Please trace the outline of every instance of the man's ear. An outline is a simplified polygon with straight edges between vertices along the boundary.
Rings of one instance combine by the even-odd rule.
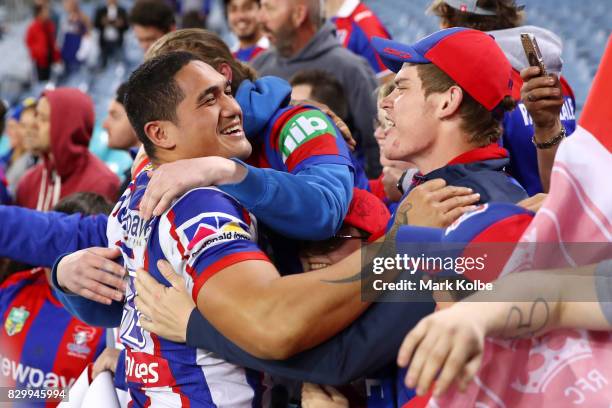
[[[438,117],[443,120],[443,119],[447,119],[456,113],[459,109],[463,100],[463,90],[458,86],[455,85],[450,87],[447,91],[439,95],[439,98],[437,110]]]
[[[300,27],[308,17],[308,9],[306,5],[301,2],[300,3],[300,4],[295,5],[292,12],[291,17],[292,22],[294,27]]]
[[[166,150],[174,148],[176,145],[175,141],[169,131],[169,127],[174,125],[170,122],[166,121],[153,121],[145,124],[144,129],[145,133],[147,136],[155,146]]]
[[[228,64],[224,62],[224,63],[219,64],[217,71],[222,74],[229,82],[232,82],[233,78],[233,73],[232,69],[229,64]]]

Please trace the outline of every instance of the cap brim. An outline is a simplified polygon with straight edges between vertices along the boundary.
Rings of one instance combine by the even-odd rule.
[[[430,61],[420,54],[411,46],[399,42],[378,37],[374,37],[372,40],[372,44],[375,50],[387,68],[396,73],[400,71],[404,63],[408,63],[421,64],[430,63]]]

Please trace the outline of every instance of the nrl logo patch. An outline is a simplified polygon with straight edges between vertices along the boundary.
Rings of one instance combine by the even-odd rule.
[[[76,326],[75,331],[72,335],[73,337],[73,342],[67,345],[68,350],[68,354],[75,357],[83,358],[87,358],[91,351],[90,347],[88,347],[88,343],[94,338],[95,334],[95,329],[90,327],[80,326]]]
[[[25,307],[21,306],[22,307],[13,307],[9,313],[5,322],[4,326],[6,331],[9,336],[12,336],[21,332],[28,317],[29,317],[30,313]]]

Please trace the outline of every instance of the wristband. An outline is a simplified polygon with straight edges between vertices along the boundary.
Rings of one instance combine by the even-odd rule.
[[[566,129],[562,124],[561,126],[561,130],[559,134],[553,138],[548,141],[542,143],[538,143],[535,139],[535,134],[532,138],[532,143],[539,149],[549,149],[559,144],[567,135]]]

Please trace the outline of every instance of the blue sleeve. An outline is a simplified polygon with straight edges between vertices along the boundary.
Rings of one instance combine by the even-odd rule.
[[[123,303],[119,302],[113,301],[111,305],[107,305],[89,300],[80,296],[68,294],[59,290],[55,289],[54,293],[58,299],[72,315],[84,322],[92,326],[99,327],[112,328],[120,326],[123,310]]]
[[[51,267],[60,256],[66,253],[95,246],[104,247],[108,246],[106,235],[107,216],[101,215],[84,217],[79,214],[68,215],[63,213],[53,212],[42,212],[20,207],[6,206],[0,206],[0,257],[8,257],[20,262],[43,267]]]
[[[352,197],[353,174],[347,165],[321,164],[305,167],[295,174],[268,169],[256,168],[237,161],[248,169],[247,177],[241,183],[218,186],[221,190],[233,196],[239,201],[262,222],[281,234],[291,238],[306,240],[320,240],[332,237],[340,227],[346,215]]]
[[[114,382],[114,387],[122,390],[127,391],[126,375],[125,366],[126,353],[126,349],[122,349],[119,355],[115,371]]]
[[[114,301],[109,305],[104,304],[92,301],[80,296],[64,292],[59,286],[57,280],[57,266],[63,257],[62,255],[57,261],[53,267],[52,274],[52,285],[56,296],[70,314],[76,317],[89,325],[97,327],[114,328],[120,325],[123,312],[123,302]]]
[[[384,302],[375,304],[350,326],[326,342],[283,361],[263,360],[249,354],[227,339],[208,322],[196,308],[190,316],[187,331],[187,342],[189,346],[201,348],[211,351],[232,363],[285,378],[322,384],[341,385],[363,376],[375,375],[389,364],[394,364],[399,348],[406,334],[417,324],[420,319],[433,312],[436,305],[432,302]]]

